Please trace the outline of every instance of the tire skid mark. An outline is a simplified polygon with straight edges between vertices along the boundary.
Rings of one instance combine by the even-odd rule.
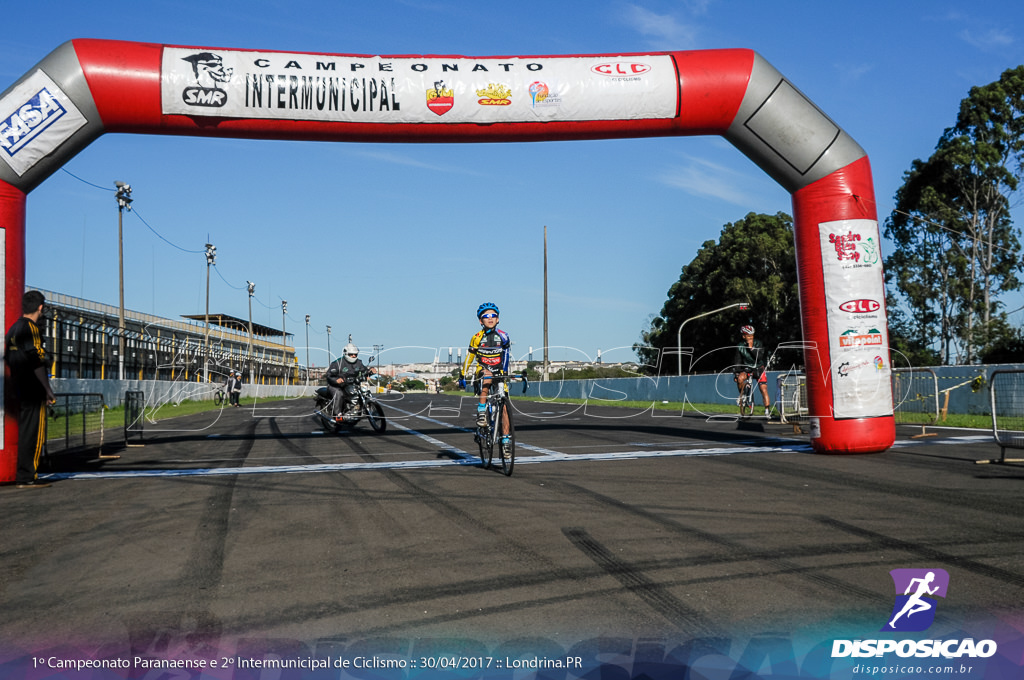
[[[826,516],[817,516],[813,518],[822,525],[868,540],[876,547],[899,550],[913,554],[930,563],[940,563],[1000,581],[1018,587],[1024,587],[1024,575],[1012,572],[967,558],[961,557],[914,542],[904,540],[869,530]]]
[[[647,577],[642,571],[627,563],[616,558],[606,547],[596,540],[584,528],[563,528],[563,533],[573,545],[599,566],[605,573],[619,581],[625,588],[647,604],[652,609],[666,618],[672,625],[689,634],[721,635],[722,631],[718,630],[702,614],[687,606],[668,592],[665,588]]]
[[[181,578],[187,588],[194,610],[206,610],[210,594],[201,593],[219,585],[222,576],[232,503],[238,475],[230,475],[222,482],[213,482],[213,491],[199,520]],[[253,448],[255,439],[250,437],[242,440],[226,467],[242,467]],[[258,421],[250,420],[245,425],[246,434],[253,434]]]
[[[935,503],[948,508],[951,504],[988,513],[1002,515],[1015,519],[1020,518],[1022,507],[1013,497],[1009,502],[1003,497],[994,499],[974,493],[959,492],[939,487],[927,488],[910,486],[897,482],[885,482],[878,478],[869,479],[850,474],[838,474],[835,470],[815,469],[808,466],[792,465],[782,461],[750,457],[715,457],[716,462],[805,480],[812,480],[846,488],[862,490],[891,496],[895,498],[908,498]]]
[[[762,551],[752,549],[717,534],[683,524],[675,520],[577,485],[569,482],[552,480],[548,482],[548,486],[558,485],[565,488],[566,492],[585,496],[602,504],[613,507],[625,513],[631,514],[685,536],[721,547],[729,551],[729,557],[719,563],[732,563],[752,561],[767,563],[774,572],[790,574],[811,582],[833,593],[840,592],[854,598],[871,602],[886,603],[888,599],[873,591],[865,589],[826,574],[820,570],[808,570],[803,566],[788,559],[772,554],[767,555]]]

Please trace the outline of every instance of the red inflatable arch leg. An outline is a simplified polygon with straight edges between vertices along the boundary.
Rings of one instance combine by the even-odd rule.
[[[866,453],[884,451],[894,443],[895,431],[892,408],[884,288],[877,221],[869,163],[866,156],[793,194],[796,245],[804,339],[815,347],[804,350],[813,447],[816,451],[835,453]]]
[[[5,251],[3,308],[4,332],[21,316],[21,298],[24,291],[25,273],[25,216],[26,194],[0,180],[0,245]],[[3,376],[4,395],[3,410],[3,425],[0,444],[0,482],[10,482],[15,480],[17,460],[18,423],[7,403],[6,392],[7,371],[5,365]]]

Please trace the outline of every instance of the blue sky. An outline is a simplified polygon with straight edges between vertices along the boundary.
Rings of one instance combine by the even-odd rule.
[[[330,324],[335,352],[350,332],[359,346],[458,348],[479,328],[473,315],[480,301],[496,301],[518,357],[543,344],[542,229],[548,227],[551,358],[592,358],[600,348],[607,362],[633,359],[630,347],[702,243],[748,212],[791,212],[790,196],[731,145],[718,137],[514,144],[406,145],[227,140],[106,134],[29,195],[27,225],[27,283],[116,306],[118,293],[115,179],[131,183],[137,215],[125,215],[126,307],[170,317],[204,312],[206,262],[201,252],[208,239],[218,247],[217,272],[211,277],[211,311],[247,317],[246,280],[255,281],[254,321],[280,328],[282,298],[288,301],[287,325],[304,360],[306,314],[311,315],[309,344],[324,349]],[[210,47],[363,54],[542,55],[745,48],[757,50],[865,148],[871,161],[881,220],[911,161],[928,156],[971,86],[994,82],[1004,70],[1021,64],[1024,11],[1019,2],[867,2],[855,3],[619,1],[490,3],[429,0],[353,2],[162,1],[117,5],[62,0],[42,3],[0,42],[0,91],[10,85],[59,44],[71,38],[102,38]],[[393,360],[429,360],[434,350],[388,352]],[[1024,305],[1019,296],[1006,302],[1011,310]]]

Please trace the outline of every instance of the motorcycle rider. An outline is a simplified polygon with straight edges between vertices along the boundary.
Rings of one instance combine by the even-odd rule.
[[[332,396],[331,407],[331,413],[334,418],[355,407],[355,395],[361,375],[372,375],[377,371],[365,365],[358,356],[359,350],[351,341],[351,336],[349,342],[343,349],[343,355],[332,363],[325,376],[327,384]]]

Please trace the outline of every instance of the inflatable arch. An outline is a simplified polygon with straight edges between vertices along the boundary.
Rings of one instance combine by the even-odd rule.
[[[718,134],[725,137],[792,194],[807,379],[814,449],[835,454],[887,450],[895,437],[879,234],[869,162],[863,149],[755,51],[739,49],[638,54],[504,57],[337,55],[174,46],[78,38],[61,45],[0,96],[0,235],[5,255],[4,327],[18,319],[24,283],[25,202],[28,193],[99,136],[107,132],[308,140],[380,142],[504,142]],[[18,425],[5,412],[0,463],[0,481],[14,479]]]

